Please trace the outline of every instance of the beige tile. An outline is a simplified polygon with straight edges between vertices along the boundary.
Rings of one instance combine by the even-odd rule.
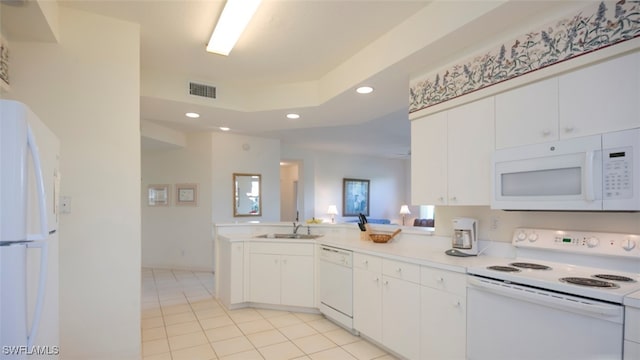
[[[256,309],[257,312],[261,314],[264,318],[268,318],[286,315],[291,313],[286,311],[267,309]]]
[[[198,332],[202,332],[203,330],[199,322],[193,321],[194,322],[189,322],[170,325],[166,326],[166,333],[168,337]]]
[[[252,309],[241,309],[237,310],[233,310],[228,312],[229,317],[235,322],[238,323],[256,320],[263,319],[262,315],[259,314],[256,310]]]
[[[146,341],[142,343],[142,350],[143,356],[155,355],[163,353],[167,353],[170,351],[167,339],[160,339],[156,340]]]
[[[227,356],[221,357],[220,360],[262,360],[264,359],[260,353],[256,350],[255,349],[247,351],[246,351],[229,355]]]
[[[238,337],[230,339],[224,340],[210,343],[219,357],[223,357],[229,355],[254,349],[253,345],[244,337]]]
[[[322,334],[335,343],[340,346],[355,342],[363,340],[358,336],[356,336],[341,328],[339,328],[334,330],[328,331]]]
[[[272,317],[267,319],[268,321],[272,323],[272,325],[278,328],[284,327],[292,325],[299,324],[303,323],[303,321],[292,314],[285,314],[287,315]]]
[[[330,340],[324,336],[320,334],[317,334],[306,337],[302,337],[291,341],[306,354],[310,354],[329,349],[336,347],[338,346]]]
[[[216,355],[209,343],[197,346],[178,350],[171,352],[172,360],[208,360],[217,359]]]
[[[248,335],[247,337],[252,343],[256,348],[258,348],[278,343],[289,341],[290,340],[277,330],[273,329],[265,331]]]
[[[384,355],[386,352],[372,344],[368,342],[364,341],[360,341],[342,346],[342,348],[349,352],[355,357],[360,360],[369,360]]]
[[[143,357],[143,360],[172,360],[171,354],[168,352],[165,353],[153,355]]]
[[[291,360],[311,360],[311,358],[307,356],[301,356],[303,357],[298,357],[294,359]]]
[[[205,333],[210,342],[214,342],[243,336],[243,335],[239,328],[235,325],[228,325],[226,326],[205,330]]]
[[[309,313],[294,313],[294,315],[302,320],[302,321],[307,322],[315,320],[323,319],[325,317],[321,314]]]
[[[330,349],[308,355],[313,360],[357,360],[356,358],[340,347]]]
[[[266,360],[275,360],[290,359],[305,355],[302,351],[291,342],[286,342],[282,343],[276,344],[260,348],[258,350]]]
[[[223,315],[225,316],[221,316],[212,318],[204,319],[200,319],[199,321],[203,329],[208,330],[206,329],[211,329],[225,326],[234,324],[234,323],[231,318],[227,317],[229,316]]]
[[[164,327],[156,327],[158,328],[143,329],[142,332],[142,341],[148,341],[162,339],[166,339],[167,337],[166,331]]]
[[[191,303],[191,307],[194,311],[197,310],[201,310],[215,308],[219,308],[221,307],[216,300],[212,300],[210,296],[209,299],[205,299],[197,301],[192,301]]]
[[[250,321],[237,324],[237,325],[244,334],[247,335],[263,331],[269,330],[274,328],[271,323],[264,319],[260,319],[258,320]]]
[[[315,329],[319,332],[325,332],[337,329],[340,327],[326,319],[320,319],[318,320],[311,321],[306,323]]]
[[[181,304],[179,305],[163,306],[162,309],[162,314],[166,316],[166,315],[179,314],[179,313],[192,312],[191,306],[188,304]]]
[[[373,360],[399,360],[399,359],[389,354],[386,354],[380,357],[377,357]]]
[[[161,308],[157,307],[153,307],[155,308],[150,308],[146,309],[141,312],[141,319],[145,319],[162,316]]]
[[[141,322],[141,327],[144,331],[144,329],[149,329],[153,328],[162,327],[164,326],[164,322],[162,317],[151,317],[153,318],[142,319]]]
[[[172,351],[175,350],[187,348],[192,347],[199,345],[206,344],[209,342],[203,331],[199,332],[182,335],[174,336],[168,338],[170,347]]]
[[[221,308],[217,307],[213,307],[211,308],[199,309],[194,311],[199,320],[205,319],[222,316],[227,316],[227,313]]]
[[[285,327],[277,329],[290,339],[295,339],[312,335],[319,333],[315,329],[304,323],[303,323],[293,325]]]
[[[189,312],[190,313],[184,313],[168,315],[164,316],[164,321],[167,326],[182,323],[197,321],[196,317],[193,313]]]

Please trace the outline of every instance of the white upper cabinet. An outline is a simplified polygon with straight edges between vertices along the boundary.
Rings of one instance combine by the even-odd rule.
[[[559,138],[577,137],[632,128],[640,126],[640,51],[632,54],[610,60],[568,73],[559,77]]]
[[[447,192],[447,112],[440,112],[411,122],[411,192],[412,204],[419,205],[426,205],[430,204],[439,205],[446,204]]]
[[[416,205],[490,205],[490,172],[491,156],[495,147],[494,134],[494,98],[490,97],[423,118],[412,121],[412,203]]]
[[[495,104],[496,149],[556,140],[558,136],[558,78],[554,77],[496,95]]]

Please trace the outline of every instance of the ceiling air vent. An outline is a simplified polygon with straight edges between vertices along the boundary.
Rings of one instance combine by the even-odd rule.
[[[208,85],[191,82],[189,84],[189,94],[192,95],[210,98],[215,100],[216,96],[216,87]]]

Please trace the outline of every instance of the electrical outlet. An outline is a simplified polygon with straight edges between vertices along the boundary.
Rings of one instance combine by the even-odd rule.
[[[71,212],[71,197],[67,196],[63,196],[61,197],[60,206],[60,212],[63,214],[70,214]]]

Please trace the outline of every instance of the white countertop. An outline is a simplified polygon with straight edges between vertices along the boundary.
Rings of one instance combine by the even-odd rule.
[[[255,236],[271,233],[290,233],[290,227],[284,227],[281,223],[279,228],[274,225],[261,226],[252,224],[244,228],[243,232],[233,231],[226,233],[219,231],[218,236],[232,242],[260,241],[277,242],[324,244],[358,252],[417,264],[452,271],[464,273],[469,266],[476,266],[489,265],[496,262],[497,257],[514,257],[511,244],[481,241],[481,250],[490,245],[491,251],[485,251],[492,256],[483,254],[471,257],[458,257],[446,255],[445,251],[450,248],[450,238],[446,237],[436,236],[429,232],[403,231],[388,243],[375,243],[370,240],[360,240],[360,232],[355,225],[335,227],[312,227],[312,233],[324,235],[315,239],[289,239],[259,238]],[[374,226],[374,233],[392,232],[396,228],[380,227]],[[300,229],[302,234],[307,232]],[[234,223],[233,228],[238,229]]]
[[[634,307],[640,309],[640,291],[636,291],[636,292],[630,294],[625,297],[623,301],[624,305]]]

